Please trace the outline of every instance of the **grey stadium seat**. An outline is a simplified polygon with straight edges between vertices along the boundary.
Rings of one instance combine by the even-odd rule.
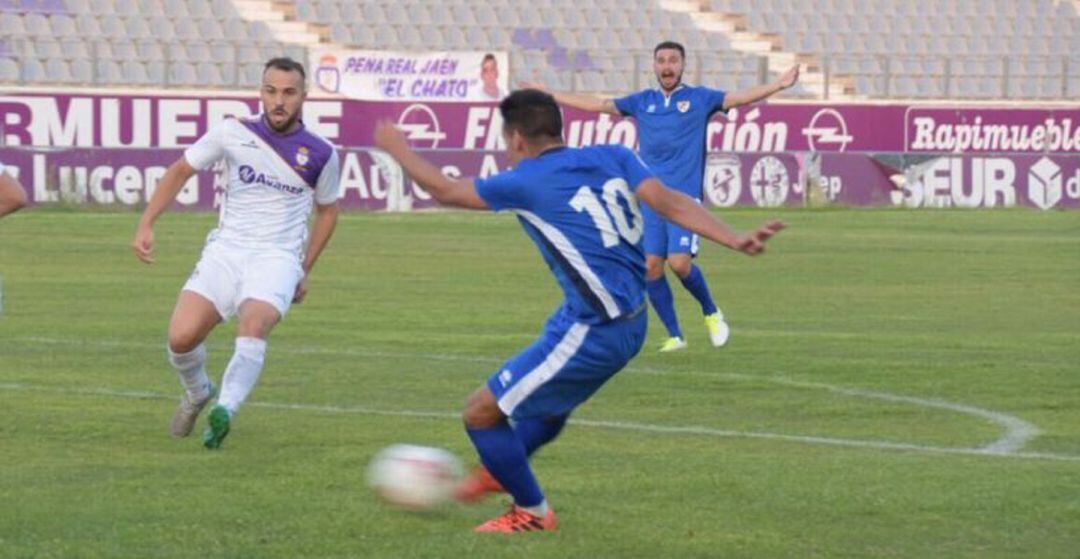
[[[136,60],[128,60],[122,63],[122,73],[125,81],[129,83],[140,84],[149,84],[150,80],[144,64]]]
[[[98,59],[95,64],[95,78],[97,83],[107,84],[118,83],[122,82],[122,71],[120,65],[114,60]]]
[[[210,62],[200,62],[196,69],[198,83],[207,86],[220,87],[226,84],[218,65]]]
[[[89,84],[94,83],[94,64],[89,59],[81,58],[71,62],[71,80],[76,83]]]
[[[174,60],[171,64],[169,70],[169,81],[170,85],[178,86],[199,85],[194,65],[187,62],[179,61]]]

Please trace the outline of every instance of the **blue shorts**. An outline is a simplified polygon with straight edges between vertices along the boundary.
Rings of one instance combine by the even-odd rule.
[[[645,228],[643,244],[646,255],[666,256],[671,254],[688,253],[696,257],[699,246],[699,238],[697,234],[675,223],[666,220],[646,204],[641,204],[641,210],[643,215]]]
[[[643,304],[641,309],[631,316],[600,324],[591,325],[577,322],[562,309],[549,318],[541,335],[535,342],[503,364],[501,368],[489,377],[487,384],[497,399],[499,407],[507,416],[517,419],[555,416],[567,414],[590,397],[612,376],[624,367],[639,351],[645,339],[647,327],[647,313]]]

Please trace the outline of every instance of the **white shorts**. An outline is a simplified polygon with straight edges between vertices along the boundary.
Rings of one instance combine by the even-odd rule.
[[[237,313],[242,302],[248,299],[254,299],[272,304],[283,318],[290,307],[297,286],[303,277],[302,266],[297,256],[291,252],[275,250],[256,250],[231,248],[218,242],[208,242],[198,263],[182,289],[199,294],[212,302],[223,320],[227,320]]]

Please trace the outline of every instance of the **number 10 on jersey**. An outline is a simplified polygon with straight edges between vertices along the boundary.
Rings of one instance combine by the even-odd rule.
[[[605,249],[618,245],[620,236],[630,244],[637,244],[642,237],[644,226],[642,215],[636,198],[630,190],[626,181],[621,178],[612,178],[605,183],[603,189],[603,205],[589,186],[581,186],[570,201],[570,206],[579,212],[584,211],[589,214],[600,233]],[[618,200],[621,196],[626,202],[625,210]]]

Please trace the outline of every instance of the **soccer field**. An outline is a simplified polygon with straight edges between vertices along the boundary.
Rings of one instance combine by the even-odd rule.
[[[28,211],[0,222],[0,273],[3,277],[0,357],[0,557],[1076,557],[1080,538],[1080,213],[1027,211],[779,211],[790,225],[758,260],[706,245],[699,260],[732,327],[731,343],[721,350],[711,348],[691,297],[673,282],[689,348],[677,354],[656,354],[663,330],[652,315],[648,343],[636,360],[583,406],[557,443],[539,452],[533,465],[563,524],[557,533],[474,535],[471,527],[504,510],[503,498],[417,514],[382,505],[364,485],[364,467],[376,450],[398,441],[447,447],[471,464],[475,458],[457,416],[466,396],[506,357],[531,341],[559,299],[558,287],[512,216],[453,213],[344,215],[310,282],[310,294],[271,335],[266,370],[220,452],[205,451],[197,438],[171,440],[167,427],[181,388],[164,357],[165,329],[175,298],[217,216],[167,213],[156,226],[158,263],[147,267],[128,249],[137,213]],[[218,329],[209,341],[211,371],[217,379],[232,351],[232,324]],[[737,209],[722,215],[744,229],[777,212]]]

